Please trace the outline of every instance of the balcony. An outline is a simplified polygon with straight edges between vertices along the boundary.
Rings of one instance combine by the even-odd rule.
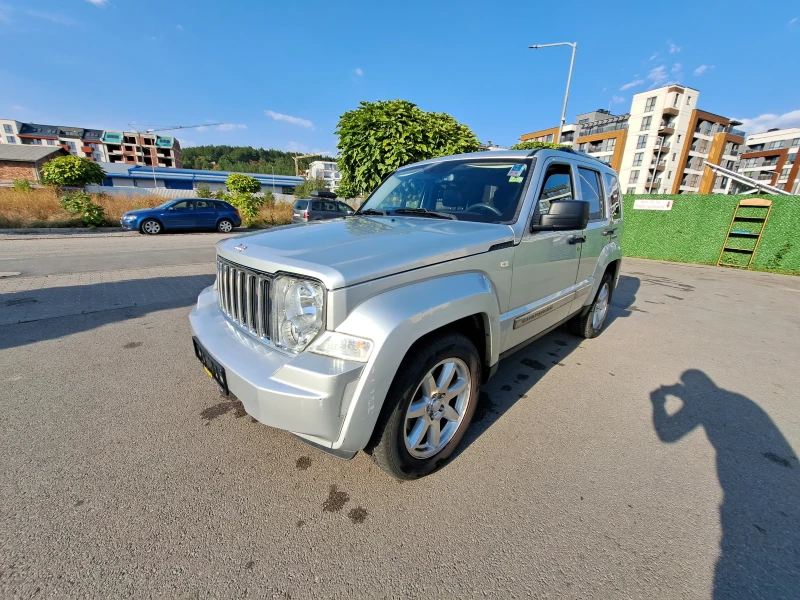
[[[659,135],[668,135],[673,134],[675,130],[674,127],[674,122],[662,122],[659,127],[658,132]]]
[[[742,130],[740,130],[730,126],[726,127],[725,127],[723,131],[730,134],[739,136],[744,137],[746,136],[746,132]]]
[[[588,126],[582,126],[579,136],[583,137],[596,134],[619,130],[628,129],[628,122],[618,122],[600,126],[592,126],[591,122]]]
[[[91,154],[93,151],[93,149],[89,146],[82,146],[80,150],[85,153]]]
[[[659,171],[664,170],[667,160],[665,159],[661,159],[657,161],[654,158],[651,162],[651,169],[655,169]]]
[[[665,107],[663,110],[663,114],[667,114],[675,116],[679,116],[680,112],[679,108],[675,107]]]

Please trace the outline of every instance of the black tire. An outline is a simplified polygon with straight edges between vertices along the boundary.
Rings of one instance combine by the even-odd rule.
[[[614,290],[612,273],[606,272],[602,279],[596,295],[587,312],[582,315],[580,314],[571,320],[569,324],[571,333],[580,337],[587,339],[595,338],[600,334],[604,325],[607,320],[610,309],[610,304]],[[598,304],[602,300],[605,288],[606,292],[605,301],[606,309],[598,325],[595,321],[595,315]]]
[[[158,220],[154,219],[147,219],[143,221],[140,227],[140,233],[152,235],[160,234],[163,230],[163,226]]]
[[[234,225],[232,221],[228,219],[221,219],[217,224],[216,228],[218,232],[223,233],[229,233],[233,231]]]
[[[403,480],[417,479],[433,472],[445,464],[462,439],[473,417],[479,397],[481,378],[481,362],[474,344],[462,334],[444,334],[439,337],[428,338],[414,346],[402,362],[388,393],[375,429],[370,448],[373,458],[382,469],[394,477]],[[469,371],[469,392],[465,395],[467,402],[463,409],[461,420],[449,440],[431,457],[419,458],[412,455],[406,445],[406,414],[418,390],[421,394],[422,379],[446,359],[458,359]],[[447,401],[448,405],[458,403],[457,397]]]

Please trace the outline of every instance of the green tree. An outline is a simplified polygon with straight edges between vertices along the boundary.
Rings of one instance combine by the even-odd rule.
[[[325,180],[320,178],[315,179],[307,179],[295,187],[294,191],[294,195],[296,199],[308,198],[313,190],[323,190],[327,189]]]
[[[209,169],[245,173],[271,174],[280,175],[295,175],[293,156],[300,154],[272,149],[255,148],[248,146],[209,145],[181,149],[184,168]],[[310,162],[316,160],[333,160],[329,157],[320,155],[298,160],[300,169],[306,170]]]
[[[104,209],[93,201],[90,195],[83,192],[77,192],[64,195],[60,200],[62,207],[71,214],[80,214],[82,221],[87,227],[92,228],[105,224],[105,218]]]
[[[197,186],[196,190],[196,197],[201,198],[211,198],[212,195],[209,184],[202,183]]]
[[[340,153],[337,163],[342,173],[342,179],[337,192],[344,197],[350,197],[362,193],[368,193],[378,185],[384,177],[403,165],[440,156],[477,151],[480,145],[474,133],[465,125],[459,123],[452,117],[444,113],[424,112],[413,103],[403,100],[371,102],[362,101],[357,109],[344,113],[340,118],[336,132],[339,136],[338,148]]]
[[[96,163],[85,158],[70,155],[56,158],[44,164],[42,168],[42,181],[47,184],[62,187],[83,187],[90,184],[101,184],[106,176],[102,168]]]
[[[569,147],[551,142],[533,141],[524,141],[514,145],[509,149],[516,150],[522,150],[545,149],[556,149]]]
[[[242,193],[253,194],[258,193],[261,189],[261,183],[253,177],[246,175],[234,173],[227,177],[226,181],[226,185],[229,191],[240,194]]]

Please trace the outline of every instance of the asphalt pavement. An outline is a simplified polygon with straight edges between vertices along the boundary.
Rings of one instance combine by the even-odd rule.
[[[0,273],[21,273],[0,279],[0,597],[443,598],[800,598],[800,394],[800,278],[631,259],[626,259],[607,328],[596,340],[580,341],[561,328],[505,361],[485,390],[462,449],[448,466],[422,481],[401,483],[389,478],[363,453],[348,462],[320,454],[287,434],[253,422],[236,400],[221,397],[193,355],[187,316],[199,290],[213,281],[215,234],[0,241]]]

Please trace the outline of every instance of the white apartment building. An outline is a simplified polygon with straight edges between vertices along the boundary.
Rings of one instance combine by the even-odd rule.
[[[797,155],[800,148],[800,127],[789,129],[772,129],[766,132],[747,136],[746,145],[741,156],[741,160],[736,169],[741,174],[795,194],[800,190],[800,178],[798,174],[800,164],[797,160]]]
[[[324,179],[329,190],[334,191],[338,186],[341,178],[341,174],[336,163],[332,161],[314,161],[309,164],[307,172],[307,179]]]

